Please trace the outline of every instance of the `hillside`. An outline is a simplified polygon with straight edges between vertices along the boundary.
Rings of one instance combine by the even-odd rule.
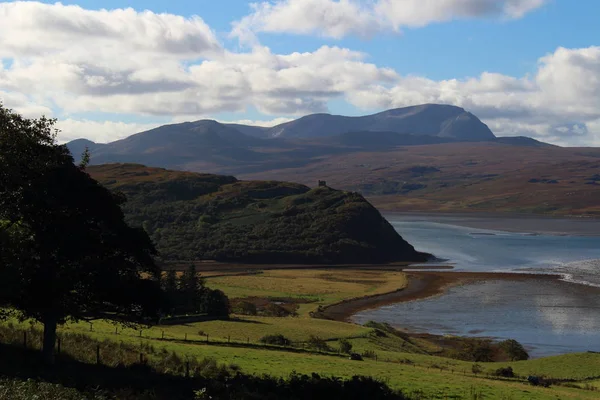
[[[215,173],[236,174],[250,170],[258,172],[309,164],[315,158],[335,154],[348,154],[366,150],[389,150],[396,147],[454,142],[489,141],[498,140],[484,123],[473,115],[458,107],[443,105],[429,104],[385,111],[377,114],[359,117],[351,117],[323,114],[315,114],[269,128],[232,124],[224,124],[210,120],[203,120],[162,126],[107,144],[99,144],[83,139],[75,140],[67,144],[74,155],[79,156],[87,145],[92,154],[91,162],[96,165],[117,162],[130,162],[153,166]],[[521,145],[521,140],[514,145]]]
[[[266,130],[246,130],[246,133],[262,137],[309,138],[317,138],[336,135],[353,131],[381,132],[385,131],[408,134],[433,136],[460,140],[479,141],[494,140],[495,136],[488,127],[472,114],[459,107],[448,105],[432,104],[421,105],[394,109],[371,115],[357,117],[353,117],[324,114],[312,114],[287,123],[281,124]]]
[[[577,215],[600,216],[600,149],[596,148],[564,148],[553,146],[519,146],[497,143],[448,143],[396,148],[388,151],[364,151],[351,154],[339,154],[315,160],[308,165],[262,172],[250,172],[238,175],[244,179],[270,179],[274,177],[306,184],[319,179],[326,179],[332,185],[339,188],[358,191],[381,210],[394,211],[443,211],[512,212],[563,215]]]
[[[135,226],[143,226],[154,240],[162,257],[168,261],[208,259],[254,263],[382,263],[398,261],[424,261],[428,256],[418,252],[400,236],[388,222],[360,194],[336,190],[326,187],[311,188],[299,184],[273,181],[239,181],[234,177],[171,171],[132,164],[111,164],[89,167],[89,174],[108,187],[123,193],[129,198],[124,208],[129,223]]]

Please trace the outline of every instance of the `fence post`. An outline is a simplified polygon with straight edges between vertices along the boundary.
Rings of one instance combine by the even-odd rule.
[[[138,336],[142,337],[143,330],[140,330],[140,335]]]
[[[90,332],[94,331],[93,330],[93,323],[90,322]]]
[[[23,344],[24,348],[27,348],[27,333],[25,330],[23,333]]]
[[[99,364],[101,363],[100,354],[100,345],[97,345],[96,350],[96,364],[100,365]]]
[[[206,343],[209,343],[209,334],[207,334],[206,337]]]
[[[118,333],[118,326],[115,326],[115,335],[119,334]]]

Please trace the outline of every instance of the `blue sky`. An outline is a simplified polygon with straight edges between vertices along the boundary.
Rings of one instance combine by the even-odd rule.
[[[426,102],[455,104],[475,113],[499,135],[526,135],[563,145],[600,145],[600,24],[600,0],[530,0],[286,0],[250,3],[246,1],[83,1],[28,3],[0,2],[0,44],[0,101],[28,115],[49,114],[58,118],[63,132],[62,141],[84,136],[104,143],[159,124],[205,118],[271,125],[315,111],[357,115]]]

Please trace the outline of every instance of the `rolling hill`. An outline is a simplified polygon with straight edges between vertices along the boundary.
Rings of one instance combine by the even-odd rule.
[[[328,114],[313,114],[267,129],[258,129],[246,130],[245,133],[261,137],[309,138],[320,138],[355,131],[382,132],[392,132],[408,134],[433,136],[460,140],[479,141],[494,140],[495,136],[490,129],[475,116],[462,108],[449,105],[425,104],[416,106],[394,109],[371,115],[356,117],[341,116]]]
[[[299,184],[273,181],[239,181],[235,177],[165,170],[134,164],[109,164],[89,167],[88,172],[108,188],[124,193],[129,199],[123,208],[129,223],[143,228],[150,234],[163,258],[168,261],[200,260],[204,259],[251,263],[384,263],[398,261],[424,261],[430,256],[418,252],[400,236],[378,211],[359,194],[320,187],[313,189]]]
[[[441,105],[422,105],[387,111],[365,117],[350,117],[316,114],[270,128],[220,123],[209,120],[167,125],[107,144],[97,144],[82,138],[67,144],[77,157],[87,146],[91,151],[92,165],[117,162],[140,163],[148,166],[207,173],[234,175],[239,178],[258,180],[283,180],[313,186],[317,180],[326,180],[336,188],[359,192],[384,210],[423,211],[502,211],[570,215],[600,215],[600,208],[595,199],[599,195],[600,181],[591,178],[599,173],[600,148],[561,148],[526,137],[495,137],[481,121],[461,108]]]

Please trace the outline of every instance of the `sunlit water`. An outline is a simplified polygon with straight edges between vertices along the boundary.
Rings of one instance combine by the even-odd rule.
[[[362,324],[369,320],[382,321],[413,330],[435,333],[493,337],[498,339],[513,338],[525,344],[533,355],[537,356],[589,350],[600,351],[600,289],[594,286],[600,286],[600,236],[568,236],[536,235],[476,229],[399,216],[387,217],[400,234],[419,250],[432,253],[461,271],[497,271],[521,273],[525,272],[561,274],[562,279],[571,283],[543,281],[494,281],[477,283],[453,288],[443,295],[427,299],[397,304],[359,313],[353,319]]]

